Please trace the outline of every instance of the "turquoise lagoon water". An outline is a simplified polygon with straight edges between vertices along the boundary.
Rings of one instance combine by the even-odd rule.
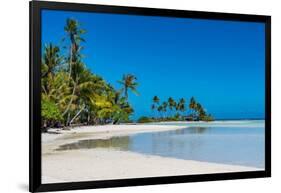
[[[128,136],[113,137],[113,138],[101,140],[81,140],[77,142],[60,146],[58,150],[84,149],[95,148],[112,148],[125,151],[130,151],[145,154],[176,158],[181,159],[203,161],[209,162],[230,164],[257,167],[258,168],[264,168],[265,152],[265,136],[264,134],[265,130],[264,121],[260,120],[255,121],[219,121],[208,123],[187,123],[173,123],[157,123],[157,125],[183,125],[188,127],[182,129],[167,131],[147,133],[136,134]],[[148,124],[153,127],[154,124]]]

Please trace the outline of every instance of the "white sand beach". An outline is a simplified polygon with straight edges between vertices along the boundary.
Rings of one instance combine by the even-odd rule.
[[[257,168],[233,165],[221,164],[179,159],[141,154],[127,151],[123,151],[107,148],[82,149],[76,150],[55,151],[61,145],[74,142],[85,139],[106,139],[115,136],[124,136],[138,133],[162,131],[181,129],[187,126],[182,126],[152,125],[137,125],[115,125],[89,126],[77,127],[70,130],[59,130],[53,129],[50,131],[56,131],[61,134],[42,134],[42,183],[50,183],[99,180],[120,179],[149,177],[164,176],[183,175],[230,172],[261,170]]]

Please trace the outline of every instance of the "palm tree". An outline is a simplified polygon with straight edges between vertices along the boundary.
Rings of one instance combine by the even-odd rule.
[[[161,105],[159,105],[157,109],[157,110],[160,114],[160,115],[162,118],[161,113],[163,110],[163,106]]]
[[[196,101],[194,97],[191,97],[189,105],[190,111],[191,109],[191,113],[193,120],[195,117],[195,111],[197,107],[197,105]]]
[[[152,113],[154,113],[155,108],[156,110],[156,105],[154,104],[152,104],[151,107]],[[154,116],[155,116],[155,115],[154,114]]]
[[[155,96],[153,97],[153,101],[155,104],[159,104],[160,100],[158,97],[159,96]]]
[[[136,87],[137,89],[136,77],[130,74],[124,75],[122,81],[118,81],[124,86],[121,90],[116,90],[101,77],[96,75],[87,69],[82,57],[81,52],[82,47],[80,43],[85,40],[81,37],[86,31],[81,29],[78,21],[71,19],[67,19],[64,29],[67,35],[67,41],[69,52],[65,52],[61,53],[59,47],[52,44],[46,44],[42,53],[41,71],[42,105],[41,111],[42,115],[42,128],[47,128],[53,126],[68,126],[75,122],[76,123],[98,124],[111,123],[115,124],[124,121],[128,121],[130,116],[134,111],[128,101],[128,94],[129,90],[137,94]],[[156,104],[159,104],[159,98],[155,97],[152,109],[158,109]],[[163,112],[163,106],[158,111]]]
[[[159,100],[158,96],[154,96],[152,100],[153,103],[151,107],[153,111],[154,110],[157,110],[158,105],[159,107],[160,98]]]
[[[204,118],[206,115],[206,113],[203,107],[200,103],[197,103],[196,111],[197,111],[198,116],[198,120],[200,120],[204,119]]]
[[[168,100],[168,104],[170,111],[171,113],[173,109],[176,105],[176,104],[173,98],[171,97],[169,97]]]
[[[51,42],[50,44],[46,44],[44,47],[44,53],[42,59],[42,72],[41,77],[43,78],[51,74],[54,75],[56,67],[60,65],[62,61],[62,57],[60,55],[60,51],[59,47],[54,45]]]
[[[165,118],[165,114],[167,110],[168,103],[164,101],[162,104],[164,115]]]
[[[62,63],[62,58],[59,53],[60,51],[59,47],[56,46],[50,43],[51,44],[46,44],[44,47],[44,52],[42,58],[41,72],[42,84],[42,90],[46,93],[48,93],[51,88],[49,88],[50,86],[49,82],[50,82],[53,80],[55,73],[56,68]]]
[[[79,52],[81,48],[79,44],[82,41],[86,41],[80,36],[86,32],[86,31],[82,29],[80,29],[80,24],[76,20],[68,18],[66,22],[66,27],[65,25],[64,29],[68,36],[70,40],[71,44],[70,43],[69,61],[69,76],[73,75],[72,74],[72,70],[74,62],[78,60],[79,56]]]
[[[67,124],[71,125],[74,120],[85,110],[90,100],[90,98],[93,94],[98,94],[97,90],[100,89],[105,86],[103,82],[95,82],[96,78],[96,77],[92,75],[90,71],[86,69],[84,63],[80,62],[77,66],[75,71],[77,79],[76,78],[75,87],[75,91],[74,96],[75,94],[75,99],[72,104],[75,108],[73,117],[70,120],[70,117]]]
[[[85,30],[81,29],[79,24],[76,20],[67,18],[66,25],[64,29],[70,41],[70,48],[68,60],[69,62],[69,79],[68,79],[70,87],[72,88],[71,96],[67,106],[63,113],[63,116],[67,114],[67,119],[66,124],[68,125],[70,122],[70,113],[71,107],[73,104],[74,99],[77,95],[77,91],[79,78],[80,74],[78,73],[81,72],[84,67],[84,66],[81,60],[80,51],[81,49],[80,42],[85,40],[80,36],[85,33]]]
[[[123,89],[124,93],[126,99],[128,99],[128,90],[131,90],[134,94],[138,95],[138,93],[136,89],[138,85],[138,83],[134,81],[138,80],[137,79],[134,75],[130,74],[126,74],[125,76],[124,74],[122,80],[118,81],[119,83],[123,85]]]
[[[178,110],[182,112],[185,112],[186,108],[185,103],[185,99],[183,98],[182,97],[179,101],[178,106]]]

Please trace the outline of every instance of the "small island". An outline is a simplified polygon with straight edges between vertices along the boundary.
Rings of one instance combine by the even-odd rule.
[[[188,107],[189,107],[190,114],[187,114],[186,111],[187,106],[184,98],[180,98],[178,102],[176,101],[171,97],[169,97],[167,101],[163,101],[161,104],[159,99],[158,96],[154,96],[152,100],[154,102],[151,106],[152,112],[153,110],[155,114],[159,114],[152,117],[143,116],[139,118],[137,122],[140,123],[158,122],[173,121],[205,121],[209,122],[210,121],[214,121],[214,119],[211,114],[207,114],[206,111],[202,105],[196,101],[194,97],[191,97]]]

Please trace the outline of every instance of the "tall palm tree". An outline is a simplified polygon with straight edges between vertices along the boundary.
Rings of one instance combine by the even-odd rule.
[[[80,36],[86,32],[86,31],[82,29],[80,29],[80,24],[76,20],[68,18],[66,22],[66,27],[65,25],[64,29],[68,36],[70,40],[71,45],[70,43],[69,61],[69,76],[73,75],[72,74],[72,69],[75,61],[77,61],[80,55],[79,54],[80,49],[81,49],[80,45],[79,45],[81,41],[86,41]]]
[[[121,84],[122,84],[125,98],[128,99],[128,90],[129,90],[135,94],[138,95],[138,93],[136,89],[138,85],[137,81],[136,83],[137,78],[134,75],[130,74],[126,74],[125,76],[124,74],[122,80],[117,81]]]
[[[65,32],[66,32],[70,42],[70,48],[68,60],[69,62],[69,84],[72,89],[71,96],[67,106],[64,112],[63,111],[63,116],[67,114],[67,119],[66,123],[69,124],[70,120],[70,113],[71,107],[73,104],[74,99],[77,95],[77,92],[79,77],[80,76],[79,71],[81,71],[81,68],[85,68],[82,64],[80,52],[81,49],[80,42],[85,40],[80,36],[85,33],[85,30],[84,30],[80,28],[80,24],[76,20],[68,18],[66,22],[66,24],[64,28]]]

